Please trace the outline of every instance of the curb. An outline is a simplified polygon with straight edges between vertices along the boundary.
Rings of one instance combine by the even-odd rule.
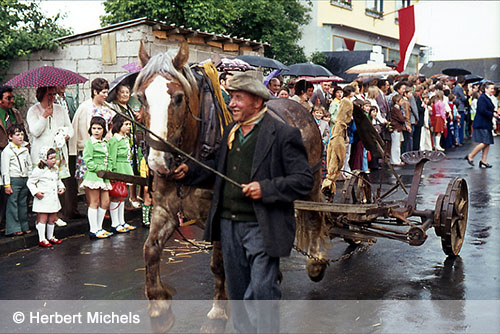
[[[38,235],[36,228],[32,228],[32,233],[28,235],[8,237],[0,237],[0,256],[8,255],[13,252],[34,247],[38,245]],[[88,222],[86,217],[78,219],[66,219],[67,226],[61,227],[56,227],[55,232],[55,236],[59,239],[63,239],[74,235],[83,234],[87,234],[89,230]],[[142,213],[140,209],[125,211],[125,218],[129,221],[142,216]],[[103,227],[109,230],[110,224],[110,219],[104,219]],[[30,222],[30,228],[32,225]]]

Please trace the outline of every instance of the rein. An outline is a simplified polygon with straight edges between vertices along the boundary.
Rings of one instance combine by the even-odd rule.
[[[146,126],[130,117],[129,116],[117,111],[111,106],[105,102],[106,105],[111,109],[136,125],[143,129],[149,136],[146,136],[146,142],[154,149],[166,152],[173,152],[183,156],[189,160],[202,167],[210,171],[223,179],[228,182],[240,188],[244,187],[239,183],[207,165],[182,150],[175,145],[164,139],[146,127]],[[155,137],[156,140],[152,139],[151,136]]]

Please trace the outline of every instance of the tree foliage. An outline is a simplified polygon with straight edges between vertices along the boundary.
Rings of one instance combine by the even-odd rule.
[[[315,51],[317,52],[313,52],[310,56],[310,62],[326,67],[326,60],[327,60],[326,56],[323,52],[319,51]]]
[[[0,30],[2,33],[0,36],[0,79],[2,79],[3,74],[9,67],[12,60],[22,56],[27,56],[32,52],[44,49],[54,50],[59,44],[53,39],[69,34],[70,31],[61,27],[57,22],[60,18],[59,14],[52,18],[44,16],[37,2],[22,2],[15,0],[0,0]]]
[[[101,18],[102,24],[112,24],[142,17],[162,21],[200,30],[271,43],[271,47],[265,47],[265,56],[277,59],[287,64],[307,61],[303,49],[296,44],[301,36],[300,26],[306,24],[310,21],[309,13],[311,4],[309,0],[304,3],[298,0],[159,0],[106,0],[104,4],[107,15]]]

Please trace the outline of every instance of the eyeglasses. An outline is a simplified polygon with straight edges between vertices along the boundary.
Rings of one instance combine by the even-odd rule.
[[[12,96],[8,96],[4,98],[8,100],[9,100],[9,101],[14,99],[14,97]]]

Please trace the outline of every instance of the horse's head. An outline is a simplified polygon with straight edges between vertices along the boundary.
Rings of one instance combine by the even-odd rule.
[[[143,67],[136,80],[134,90],[144,107],[147,127],[154,133],[188,153],[192,153],[198,134],[198,125],[195,118],[199,114],[198,101],[198,90],[196,81],[186,63],[188,59],[189,51],[187,43],[183,42],[178,52],[169,51],[149,58],[142,43],[139,52],[139,58]],[[161,147],[155,139],[150,137],[148,140],[150,144],[150,151],[148,161],[149,168],[159,174],[168,175],[172,173],[176,163],[176,154]]]

